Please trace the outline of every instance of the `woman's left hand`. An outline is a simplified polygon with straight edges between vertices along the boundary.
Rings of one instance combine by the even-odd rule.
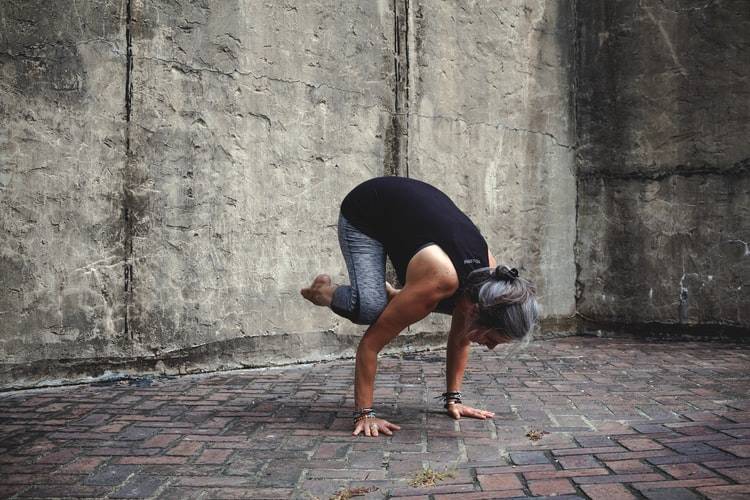
[[[455,419],[459,419],[462,417],[467,417],[481,419],[494,418],[494,413],[489,411],[482,410],[458,403],[454,404],[448,404],[447,411],[450,416]]]

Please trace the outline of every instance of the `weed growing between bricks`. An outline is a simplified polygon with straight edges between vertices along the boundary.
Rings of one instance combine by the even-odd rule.
[[[446,480],[446,479],[455,477],[455,472],[451,471],[437,472],[430,468],[425,468],[417,473],[414,477],[409,480],[409,485],[417,488],[427,486],[433,486],[442,481]]]

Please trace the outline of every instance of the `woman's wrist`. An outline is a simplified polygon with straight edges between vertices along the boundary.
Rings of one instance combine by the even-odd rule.
[[[462,404],[462,396],[461,392],[457,391],[447,391],[437,398],[442,398],[444,402],[444,408],[448,409],[447,408],[452,405],[458,404]]]
[[[376,414],[372,408],[367,407],[365,408],[357,408],[353,413],[353,420],[355,424],[356,424],[365,419],[376,418]]]

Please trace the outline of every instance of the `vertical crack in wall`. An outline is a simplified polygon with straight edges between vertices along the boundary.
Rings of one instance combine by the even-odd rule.
[[[132,0],[128,0],[126,6],[126,64],[125,97],[126,122],[125,135],[126,162],[124,167],[123,198],[124,240],[124,290],[125,294],[124,301],[124,335],[133,337],[129,319],[129,312],[132,296],[132,288],[133,270],[132,266],[133,242],[133,215],[130,209],[132,205],[132,191],[130,186],[131,174],[131,139],[130,141],[132,106],[132,71],[133,67],[132,46]]]
[[[403,30],[402,56],[403,60],[402,75],[403,75],[401,91],[402,91],[403,122],[402,133],[403,131],[402,152],[401,156],[403,163],[405,176],[409,178],[409,131],[410,119],[409,115],[410,97],[409,93],[410,87],[410,59],[409,44],[410,0],[403,0],[404,13]]]
[[[398,175],[409,177],[408,164],[409,89],[409,48],[408,44],[409,32],[409,0],[393,0],[394,22],[394,112],[391,118],[391,126],[387,138],[390,154],[386,161],[385,175]]]
[[[574,299],[576,318],[579,308],[579,303],[583,296],[584,286],[580,279],[581,269],[578,252],[580,239],[579,222],[581,187],[579,172],[580,164],[578,118],[578,93],[580,58],[580,43],[581,29],[579,24],[578,7],[578,0],[571,0],[570,15],[572,19],[572,37],[573,41],[571,51],[572,64],[569,71],[568,79],[570,83],[569,88],[569,94],[571,113],[571,123],[575,148],[574,161],[574,168],[576,188],[575,213],[575,234],[573,246],[573,256],[575,269],[574,288]]]
[[[393,78],[394,106],[389,125],[386,129],[385,136],[384,175],[409,177],[408,159],[409,89],[409,0],[393,0],[392,4],[394,19],[394,40],[393,55],[394,59]],[[386,280],[398,287],[403,286],[398,280],[395,270],[391,262],[387,259],[386,268]]]

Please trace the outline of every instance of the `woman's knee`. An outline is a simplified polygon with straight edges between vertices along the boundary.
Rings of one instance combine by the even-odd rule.
[[[368,296],[360,296],[359,311],[357,324],[373,324],[384,310],[387,304],[387,295],[384,288],[382,293],[372,294],[368,294]]]

